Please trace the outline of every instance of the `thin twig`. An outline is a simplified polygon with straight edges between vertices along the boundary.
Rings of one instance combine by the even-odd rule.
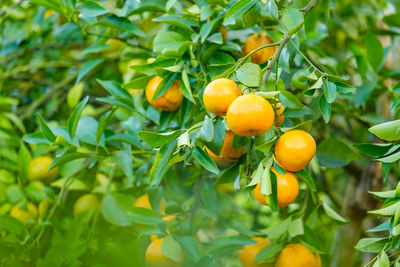
[[[272,72],[272,68],[276,63],[278,60],[283,49],[292,36],[295,32],[293,33],[286,33],[283,38],[283,39],[280,43],[280,44],[272,59],[269,63],[267,67],[267,71],[265,73],[263,77],[263,82],[266,83],[271,72]],[[313,8],[316,6],[319,0],[311,0],[303,10],[303,16],[305,17],[311,10]]]

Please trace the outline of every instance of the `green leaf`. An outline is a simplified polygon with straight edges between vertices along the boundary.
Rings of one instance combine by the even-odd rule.
[[[78,82],[80,83],[75,84],[69,91],[67,95],[67,101],[68,105],[71,109],[76,106],[79,101],[81,98],[83,91],[84,87],[84,83],[82,82]]]
[[[87,74],[96,67],[102,63],[105,59],[103,58],[96,58],[85,62],[82,66],[79,73],[76,81],[77,83]]]
[[[387,122],[373,126],[370,128],[368,130],[375,135],[381,139],[385,140],[392,141],[400,140],[400,120],[395,120],[393,121]]]
[[[328,216],[336,221],[336,222],[344,224],[349,222],[341,216],[335,211],[325,202],[323,202],[323,207],[325,211]]]
[[[223,171],[216,181],[215,184],[219,184],[230,183],[236,180],[236,179],[239,175],[240,165],[237,163],[236,163],[231,166]]]
[[[180,262],[183,257],[182,252],[182,250],[178,242],[175,241],[171,235],[167,235],[162,242],[162,247],[161,245],[162,250],[162,254],[166,257],[176,262]]]
[[[176,139],[180,134],[183,130],[181,129],[165,133],[157,133],[145,131],[142,131],[138,132],[138,137],[139,135],[140,139],[152,146],[155,147],[160,147]]]
[[[240,82],[248,87],[259,87],[261,82],[261,69],[259,65],[252,63],[246,63],[240,67],[236,72],[236,74]]]
[[[393,216],[395,214],[396,210],[400,208],[400,202],[396,202],[396,203],[380,209],[371,211],[368,211],[369,214],[372,214],[382,216]]]
[[[186,69],[185,68],[182,72],[182,78],[183,84],[181,81],[180,85],[180,89],[185,98],[186,98],[194,104],[196,104],[192,94],[192,92]]]
[[[304,23],[304,18],[302,13],[298,10],[296,8],[288,7],[283,11],[283,15],[281,19],[281,22],[283,26],[287,31],[290,34],[292,34],[299,30],[303,25]]]
[[[162,220],[157,213],[152,210],[146,208],[134,207],[129,207],[127,212],[127,216],[129,220],[135,223],[143,225],[158,225],[163,222],[162,221]]]
[[[285,132],[296,129],[302,130],[308,132],[310,132],[312,128],[312,120],[309,120],[302,122],[292,127],[286,128],[281,128],[281,131],[284,132]]]
[[[356,249],[363,252],[378,253],[382,250],[385,245],[389,240],[389,238],[364,238],[360,240],[355,246]]]
[[[305,170],[301,170],[297,172],[296,171],[295,175],[300,177],[301,178],[306,182],[313,192],[317,191],[317,189],[314,181],[310,174],[306,171]]]
[[[331,115],[331,104],[328,103],[324,95],[322,95],[319,101],[319,108],[323,118],[326,124],[327,123],[328,123],[330,119]]]
[[[123,227],[131,225],[132,223],[130,219],[127,214],[127,209],[130,203],[125,196],[118,194],[112,194],[110,193],[105,195],[102,201],[101,206],[101,212],[106,220],[115,225],[121,226]]]
[[[85,1],[80,9],[82,15],[90,17],[91,16],[96,16],[103,15],[108,13],[108,10],[105,9],[94,1]]]
[[[130,81],[124,84],[123,84],[122,88],[127,89],[141,89],[145,88],[148,83],[153,77],[153,76],[142,75],[134,78]]]
[[[87,54],[100,52],[111,48],[111,46],[103,43],[94,43],[94,44],[88,47],[82,51],[82,55],[86,55]]]
[[[358,158],[357,154],[340,138],[332,137],[334,138],[329,138],[325,139],[320,143],[319,143],[317,147],[317,151],[316,155],[320,163],[331,168],[339,168],[344,166],[348,164],[352,161]]]
[[[105,113],[100,117],[97,129],[96,136],[96,141],[98,144],[101,140],[101,138],[107,126],[109,121],[114,113],[116,109],[112,109],[114,110],[110,110]],[[104,144],[103,145],[104,147]]]
[[[199,147],[197,146],[195,146],[192,153],[193,156],[200,164],[202,166],[206,169],[215,174],[219,174],[219,170],[215,163],[206,152]]]
[[[300,109],[303,105],[297,97],[291,93],[287,91],[282,91],[281,94],[281,100],[284,107],[287,107],[291,109]]]
[[[128,19],[124,17],[119,17],[113,14],[100,18],[102,19],[98,21],[93,24],[90,25],[85,29],[88,30],[88,27],[96,27],[100,25],[103,26],[112,28],[117,30],[122,33],[122,32],[126,32],[130,33],[139,37],[144,37],[145,33],[138,28],[135,24]]]
[[[262,6],[261,12],[261,16],[269,20],[276,21],[276,23],[279,19],[278,7],[277,6],[274,0],[270,0]]]
[[[355,147],[361,152],[367,155],[374,157],[380,157],[384,155],[391,149],[392,145],[393,144],[382,144],[378,143],[374,144],[366,143],[362,143],[364,144],[353,144],[354,148]]]
[[[68,131],[71,138],[73,138],[75,135],[76,130],[79,119],[83,110],[89,99],[89,96],[86,96],[74,109],[71,114],[68,120]]]
[[[133,176],[132,165],[132,158],[131,147],[129,146],[125,149],[114,153],[114,157],[117,164],[120,166],[124,173],[127,177],[131,177]]]
[[[203,141],[206,142],[210,142],[213,140],[214,136],[214,128],[213,124],[211,120],[208,116],[205,116],[203,123],[197,136],[198,136],[198,139]]]
[[[26,243],[28,241],[29,237],[29,233],[27,229],[24,224],[17,219],[8,215],[1,215],[0,218],[0,230],[9,233],[9,235],[13,236],[15,241],[22,245]],[[11,241],[9,237],[3,236],[2,238],[5,243],[8,238]]]
[[[109,81],[97,79],[96,80],[102,87],[106,89],[109,94],[116,97],[126,97],[130,98],[131,97],[129,93],[120,86],[117,82],[110,80]]]
[[[240,18],[241,17],[252,7],[257,3],[257,0],[240,0],[233,4],[230,8],[227,12],[226,12],[223,23],[224,26],[230,25],[235,23],[236,19]]]
[[[279,253],[284,247],[284,243],[273,243],[269,245],[268,245],[259,251],[257,255],[254,260],[255,263],[260,264],[264,263],[271,262],[275,261],[276,258]]]
[[[43,118],[40,114],[41,113],[37,113],[37,115],[41,132],[46,139],[53,143],[56,139],[56,137],[47,125],[47,124]]]
[[[330,103],[334,102],[334,101],[336,97],[337,92],[336,91],[336,85],[332,82],[327,81],[325,80],[323,84],[324,90],[324,95],[326,99],[327,102]]]
[[[304,233],[304,229],[303,222],[301,218],[296,218],[298,219],[293,220],[290,225],[288,231],[290,236],[293,237],[297,236],[298,235],[303,235]]]
[[[229,247],[241,247],[247,245],[254,245],[257,243],[249,238],[238,236],[232,236],[230,237],[224,237],[215,239],[211,244],[208,251],[211,252],[221,251],[223,249]]]
[[[380,161],[384,163],[392,163],[398,161],[400,158],[400,150],[397,151],[397,152],[391,155],[384,157],[375,159],[378,161]]]
[[[153,48],[155,52],[161,54],[166,55],[170,55],[174,56],[179,55],[179,50],[182,45],[187,41],[188,41],[185,37],[180,34],[176,32],[168,31],[160,31],[155,37],[153,43]]]
[[[197,23],[193,20],[189,19],[185,19],[179,16],[173,15],[165,15],[167,16],[158,17],[153,19],[153,21],[158,22],[168,23],[168,24],[176,26],[189,31],[193,32],[192,26],[197,26]]]
[[[202,202],[206,208],[212,211],[216,212],[217,210],[217,195],[215,190],[213,186],[207,182],[204,182],[200,192],[200,197]]]
[[[172,153],[176,147],[177,142],[175,141],[167,144],[161,147],[159,151],[158,151],[150,172],[150,184],[153,186],[157,186],[161,181],[166,172],[167,172],[168,168],[167,164],[169,159],[172,154]]]
[[[171,73],[164,77],[163,79],[157,88],[154,94],[152,99],[153,101],[164,95],[168,89],[172,86],[173,83],[176,79],[178,74],[176,73]]]
[[[372,33],[368,33],[366,37],[366,41],[365,43],[367,50],[367,54],[368,60],[371,66],[375,71],[379,70],[382,64],[384,56],[384,50],[382,45],[378,38],[373,35]]]

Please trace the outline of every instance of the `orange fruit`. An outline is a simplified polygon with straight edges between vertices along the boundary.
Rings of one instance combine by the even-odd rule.
[[[246,94],[248,95],[243,95],[236,98],[229,107],[227,113],[227,122],[231,130],[236,134],[242,136],[254,136],[262,134],[269,130],[274,122],[274,112],[272,107],[270,103],[266,100],[260,96],[253,94]]]
[[[285,117],[283,114],[284,110],[284,108],[281,103],[277,103],[273,105],[273,106],[275,110],[275,126],[278,127],[282,125],[284,125],[283,124]]]
[[[213,81],[208,84],[205,89],[203,95],[203,101],[205,106],[207,110],[214,114],[218,116],[225,116],[229,106],[238,96],[242,95],[241,91],[237,84],[232,80],[224,78],[220,78]]]
[[[145,90],[146,97],[150,104],[156,108],[165,111],[174,111],[180,107],[183,99],[183,96],[181,92],[179,87],[180,81],[176,80],[173,83],[163,95],[157,99],[153,101],[152,99],[156,90],[163,79],[159,76],[154,76],[148,83],[146,87],[146,92]]]
[[[291,172],[286,172],[286,174],[281,174],[275,171],[272,167],[271,170],[275,173],[277,180],[277,192],[278,206],[282,207],[287,206],[293,202],[297,197],[299,190],[299,184],[297,179],[294,174],[290,173]],[[258,202],[264,205],[267,205],[264,195],[260,191],[261,184],[259,182],[253,191],[254,196]]]
[[[262,249],[266,246],[270,245],[270,241],[264,238],[259,237],[255,237],[251,239],[257,242],[257,244],[253,245],[248,245],[244,246],[244,248],[238,252],[238,256],[241,263],[242,263],[243,267],[273,267],[273,263],[266,263],[258,264],[254,262],[254,260],[261,249]]]
[[[283,134],[278,140],[275,146],[275,156],[277,161],[285,170],[289,171],[294,172],[298,171],[302,169],[310,162],[314,155],[316,151],[316,144],[312,136],[308,133],[302,130],[298,130],[294,129],[296,130],[291,130]]]
[[[243,48],[243,56],[247,55],[248,54],[252,51],[264,45],[266,45],[274,43],[272,39],[265,34],[252,34],[246,41]],[[265,62],[274,56],[276,49],[275,45],[270,47],[267,47],[262,49],[251,55],[251,59],[253,63],[257,64],[261,64]]]
[[[38,215],[38,211],[37,207],[33,204],[28,202],[27,205],[26,204],[28,210],[23,209],[20,204],[18,204],[14,205],[10,212],[10,216],[11,216],[17,219],[23,223],[27,222],[27,221],[32,219],[36,219]]]
[[[57,167],[52,169],[53,170],[48,171],[48,169],[53,161],[52,157],[46,156],[41,156],[34,158],[30,163],[28,167],[28,174],[29,180],[33,181],[34,180],[41,180],[45,182],[49,182],[57,178],[58,176],[58,169]]]
[[[275,264],[275,267],[321,267],[321,260],[318,254],[312,253],[308,248],[301,244],[288,244],[281,252]]]
[[[139,207],[153,210],[152,209],[148,194],[145,194],[135,200],[134,207]],[[160,212],[162,212],[164,210],[165,206],[165,200],[163,199],[161,199],[160,208]]]
[[[167,222],[168,222],[178,217],[174,215],[168,215],[166,216],[165,216],[161,219],[163,220]],[[154,241],[158,239],[158,236],[156,235],[151,235],[150,238],[151,241]],[[182,217],[179,217],[177,218],[182,219]],[[168,234],[169,234],[168,230],[167,233]]]
[[[97,196],[96,196],[92,194],[88,194],[84,195],[77,200],[74,205],[74,216],[76,216],[80,214],[89,210],[95,209],[100,205],[100,201]]]
[[[150,243],[150,244],[147,248],[145,254],[145,259],[146,263],[150,266],[159,267],[166,267],[181,266],[182,262],[183,262],[184,258],[183,252],[181,250],[181,260],[178,262],[176,262],[171,259],[170,259],[163,255],[162,250],[162,243],[164,239],[162,237],[161,239],[157,239]]]
[[[240,148],[237,149],[233,148],[233,140],[234,136],[233,132],[229,131],[225,131],[225,137],[223,145],[219,155],[214,154],[213,152],[206,147],[207,152],[214,160],[222,162],[232,162],[238,160],[243,154],[245,148],[244,146]]]

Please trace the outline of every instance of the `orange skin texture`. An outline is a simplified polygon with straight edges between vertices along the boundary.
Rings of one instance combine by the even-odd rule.
[[[224,78],[220,78],[213,81],[208,84],[205,89],[203,95],[203,101],[205,106],[207,110],[214,114],[218,116],[225,116],[228,109],[232,102],[238,97],[243,94],[236,83],[232,80]]]
[[[58,176],[58,169],[57,167],[49,171],[50,172],[47,171],[51,164],[53,160],[51,157],[47,156],[41,156],[34,158],[30,163],[28,169],[28,174],[29,180],[33,181],[34,180],[40,180],[44,182],[50,182],[57,178]]]
[[[294,202],[298,195],[299,191],[299,184],[297,179],[294,174],[290,173],[291,172],[286,172],[286,174],[280,174],[273,168],[270,169],[275,173],[277,180],[277,191],[278,207],[284,207]],[[263,205],[267,205],[264,195],[260,191],[261,184],[259,182],[253,191],[254,196],[258,202]]]
[[[139,207],[148,209],[152,210],[152,209],[148,194],[145,194],[135,200],[134,207]],[[160,212],[164,210],[165,206],[165,201],[166,200],[162,199],[160,205]]]
[[[274,122],[274,112],[272,107],[270,103],[266,100],[260,96],[253,94],[248,94],[237,97],[232,103],[229,107],[227,113],[227,122],[231,130],[236,134],[242,136],[256,136],[264,133],[270,129]]]
[[[321,261],[319,255],[311,252],[308,248],[301,244],[288,244],[281,252],[275,264],[275,267],[321,267]]]
[[[179,87],[180,81],[174,81],[173,83],[163,95],[157,99],[153,101],[152,99],[157,88],[163,79],[159,76],[154,76],[149,82],[146,87],[145,93],[147,99],[151,105],[158,109],[165,111],[173,111],[178,109],[181,105],[183,98],[182,94]]]
[[[85,194],[76,201],[74,205],[74,216],[78,216],[80,214],[89,210],[95,209],[100,206],[100,201],[97,196],[96,196],[92,194]]]
[[[312,136],[306,132],[302,130],[292,130],[285,133],[280,137],[275,146],[275,156],[277,161],[284,169],[288,171],[295,172],[303,169],[310,162],[314,155],[316,151],[316,144]]]
[[[23,223],[25,223],[29,220],[34,219],[36,219],[38,215],[38,211],[37,207],[33,204],[31,203],[27,203],[27,207],[28,211],[27,211],[20,206],[19,204],[14,205],[10,212],[10,216],[11,216],[17,219]]]
[[[159,239],[157,239],[150,243],[146,250],[145,257],[146,262],[149,266],[160,267],[170,267],[181,266],[182,262],[183,262],[184,258],[183,252],[181,251],[182,256],[180,261],[176,262],[164,256],[162,252],[162,246],[163,238]]]
[[[270,241],[264,238],[260,237],[255,237],[251,239],[257,242],[257,244],[253,245],[248,245],[244,246],[244,248],[238,252],[238,256],[241,263],[242,263],[243,267],[273,267],[273,263],[266,263],[258,264],[254,262],[254,260],[261,249],[262,249],[266,246],[270,245]]]
[[[233,162],[239,159],[243,154],[245,147],[242,147],[237,149],[233,148],[233,140],[234,136],[233,132],[229,131],[225,131],[225,137],[223,145],[221,151],[219,155],[214,154],[213,152],[206,147],[206,151],[210,156],[212,158],[217,161],[224,162]]]
[[[243,48],[243,56],[247,55],[248,54],[252,51],[262,46],[274,43],[272,39],[265,34],[252,34],[246,41]],[[257,64],[261,64],[267,61],[274,56],[276,50],[276,46],[270,46],[272,47],[267,47],[262,49],[251,55],[251,59],[253,63]]]
[[[283,114],[284,110],[284,107],[280,104],[282,103],[275,103],[277,104],[273,104],[273,105],[275,112],[275,126],[278,127],[282,125],[284,125],[283,124],[285,117]]]

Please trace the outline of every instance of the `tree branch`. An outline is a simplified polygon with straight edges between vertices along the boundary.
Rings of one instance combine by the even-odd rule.
[[[294,33],[290,34],[291,33],[286,33],[281,41],[279,46],[272,59],[269,63],[267,67],[267,71],[265,73],[263,77],[263,83],[266,83],[274,65],[275,65],[278,60],[283,49]],[[303,16],[305,17],[317,4],[319,0],[311,0],[306,6],[303,10]]]

